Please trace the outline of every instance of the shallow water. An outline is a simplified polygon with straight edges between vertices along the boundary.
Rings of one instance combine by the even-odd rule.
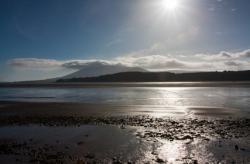
[[[13,101],[38,102],[78,102],[83,103],[106,104],[140,106],[144,106],[152,108],[157,107],[195,107],[198,109],[198,107],[235,109],[240,111],[249,112],[250,102],[250,87],[113,87],[104,87],[102,88],[0,88],[0,100]]]
[[[41,154],[43,160],[58,152],[60,158],[60,154],[64,153],[63,161],[75,163],[78,159],[82,160],[99,161],[111,163],[115,157],[125,162],[131,161],[155,163],[160,160],[171,163],[220,163],[246,163],[250,161],[249,156],[250,148],[249,137],[233,137],[229,139],[224,139],[215,135],[205,136],[207,140],[200,138],[176,140],[172,141],[167,138],[155,137],[148,137],[136,134],[150,132],[151,128],[146,126],[127,127],[103,125],[82,125],[62,127],[50,127],[34,125],[28,126],[4,126],[0,128],[0,140],[5,148],[7,142],[7,148],[13,149],[13,154],[4,154],[0,155],[0,160],[8,162],[18,160],[28,161],[27,156],[27,152],[31,152],[30,158],[36,158],[36,154]],[[230,112],[232,117],[237,113],[250,113],[250,87],[101,87],[95,88],[91,88],[0,88],[0,100],[30,102],[65,102],[90,103],[89,105],[81,104],[78,111],[86,108],[85,112],[92,109],[108,111],[109,107],[111,113],[119,113],[124,112],[126,115],[134,112],[139,115],[143,113],[149,113],[155,116],[168,116],[174,113],[178,115],[184,114],[192,117],[192,114],[204,115],[225,115]],[[190,135],[199,130],[195,124],[192,124],[193,130],[185,124],[180,123],[186,130],[176,129],[177,125],[173,129],[178,131],[181,134]],[[75,108],[73,104],[69,103],[60,103],[60,105],[55,106],[60,110],[65,108],[71,111]],[[10,110],[12,104],[15,112],[23,108],[18,108],[18,104],[8,102],[0,107],[4,111],[6,105]],[[27,105],[31,109],[38,104],[50,109],[51,103],[31,103]],[[168,134],[171,130],[170,123],[166,129],[152,129],[161,134]],[[85,156],[90,152],[94,154],[94,158]],[[26,143],[26,145],[18,147],[19,143]],[[222,130],[212,127],[211,131]],[[202,130],[209,126],[204,123]],[[230,128],[226,132],[231,135]],[[233,126],[231,130],[238,129]],[[17,153],[21,153],[19,155],[12,157]],[[226,126],[223,122],[223,127]],[[235,132],[234,135],[239,134]],[[32,153],[34,149],[35,154]]]
[[[101,161],[104,163],[112,163],[113,158],[116,157],[124,161],[142,161],[145,154],[153,147],[148,143],[144,142],[134,135],[136,129],[134,128],[121,129],[115,126],[101,126],[83,125],[79,127],[49,127],[32,125],[30,126],[14,126],[0,127],[0,145],[8,145],[9,148],[18,153],[3,153],[0,149],[0,161],[9,161],[5,163],[20,163],[15,161],[15,159],[21,159],[23,163],[27,163],[33,156],[24,152],[31,152],[33,151],[39,153],[41,148],[46,150],[41,153],[45,160],[47,156],[56,154],[58,152],[65,154],[63,158],[64,163],[76,163],[77,159],[89,160],[85,157],[88,153],[93,154],[94,159],[90,158],[91,164],[94,160]],[[14,144],[15,145],[26,143],[20,149],[16,146],[10,146]],[[11,154],[16,156],[9,158]],[[71,156],[72,160],[67,159]]]
[[[0,145],[4,147],[8,146],[11,151],[4,153],[1,149],[0,160],[4,163],[20,163],[19,161],[26,163],[33,158],[37,158],[36,155],[26,152],[36,152],[35,154],[40,153],[39,159],[43,159],[50,160],[49,156],[57,154],[57,158],[61,160],[65,163],[76,163],[77,160],[80,159],[94,163],[93,161],[104,163],[112,163],[115,157],[124,163],[128,161],[133,161],[138,163],[142,163],[146,162],[155,164],[158,158],[165,162],[172,163],[194,163],[195,160],[199,163],[248,163],[249,161],[250,143],[248,138],[243,138],[230,140],[226,140],[215,138],[211,138],[207,141],[196,139],[190,142],[190,140],[179,140],[171,141],[157,137],[151,138],[140,138],[135,134],[139,132],[145,132],[145,128],[133,127],[120,128],[116,126],[105,126],[83,125],[79,127],[48,127],[31,125],[29,126],[14,126],[0,127]],[[88,153],[93,154],[93,158],[85,157]],[[235,150],[235,145],[239,145],[239,150]],[[57,153],[64,154],[61,158]],[[20,147],[15,145],[19,144],[23,145]]]

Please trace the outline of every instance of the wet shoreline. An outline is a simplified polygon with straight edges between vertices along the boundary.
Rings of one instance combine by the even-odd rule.
[[[222,81],[210,82],[212,81],[204,82],[190,82],[186,81],[188,82],[104,82],[106,83],[98,82],[79,82],[69,83],[71,82],[63,83],[57,83],[37,82],[18,82],[0,83],[0,88],[92,88],[105,87],[103,88],[110,87],[161,87],[250,87],[250,81]]]
[[[0,160],[15,159],[12,163],[44,163],[48,162],[53,163],[82,163],[86,162],[91,163],[172,163],[212,163],[216,162],[233,163],[246,163],[250,161],[249,157],[250,151],[250,117],[246,115],[245,116],[237,117],[233,114],[223,117],[219,116],[215,117],[208,115],[204,117],[196,115],[181,117],[163,116],[165,117],[145,114],[138,115],[138,112],[128,115],[113,106],[103,106],[101,110],[94,110],[97,106],[93,105],[66,103],[36,103],[14,102],[2,102],[0,108],[0,133],[2,134],[0,138]],[[107,155],[106,150],[111,150]],[[177,151],[173,154],[173,148]]]

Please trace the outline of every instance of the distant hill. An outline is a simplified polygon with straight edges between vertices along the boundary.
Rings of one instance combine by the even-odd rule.
[[[74,78],[68,79],[60,79],[56,81],[59,82],[160,82],[189,81],[242,81],[250,81],[250,71],[225,71],[223,72],[210,72],[188,73],[181,73],[175,74],[177,73],[163,72],[123,72],[114,74],[98,76],[96,77]]]
[[[40,80],[24,81],[12,82],[15,83],[32,83],[37,84],[48,83],[52,83],[57,81],[60,79],[68,79],[77,78],[94,77],[103,75],[112,74],[123,72],[146,72],[148,71],[139,67],[129,67],[121,64],[117,64],[111,65],[106,63],[98,62],[92,62],[84,65],[81,65],[78,71],[75,72],[62,77],[57,77],[49,79]],[[1,82],[4,83],[8,83],[6,82]]]
[[[111,65],[106,63],[96,62],[92,62],[81,66],[81,69],[73,73],[60,78],[61,79],[79,78],[90,77],[94,77],[103,75],[112,74],[123,72],[146,72],[146,70],[138,67],[130,67],[120,64]]]

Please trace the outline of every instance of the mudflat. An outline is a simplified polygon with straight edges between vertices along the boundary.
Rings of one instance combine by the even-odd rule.
[[[50,103],[20,102],[2,101],[0,104],[0,160],[13,163],[43,163],[47,162],[56,163],[82,163],[86,162],[93,163],[207,163],[215,163],[219,162],[226,163],[246,163],[250,162],[250,117],[246,114],[239,114],[236,110],[228,109],[189,107],[178,112],[174,112],[174,107],[154,107],[115,105],[72,103]],[[160,108],[156,109],[150,110],[150,108]]]

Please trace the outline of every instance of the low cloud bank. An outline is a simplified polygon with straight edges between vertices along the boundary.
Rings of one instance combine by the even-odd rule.
[[[110,65],[120,65],[134,67],[140,67],[152,71],[176,71],[180,72],[193,71],[211,71],[234,70],[243,70],[250,69],[250,50],[244,50],[246,51],[236,52],[235,53],[223,51],[217,54],[206,54],[184,55],[171,55],[159,54],[159,55],[143,53],[147,51],[141,51],[137,53],[130,54],[115,58],[111,60],[73,60],[63,61],[51,59],[24,58],[18,58],[8,61],[8,64],[14,67],[26,68],[35,69],[49,69],[61,67],[63,68],[79,70],[87,66],[100,67]]]

